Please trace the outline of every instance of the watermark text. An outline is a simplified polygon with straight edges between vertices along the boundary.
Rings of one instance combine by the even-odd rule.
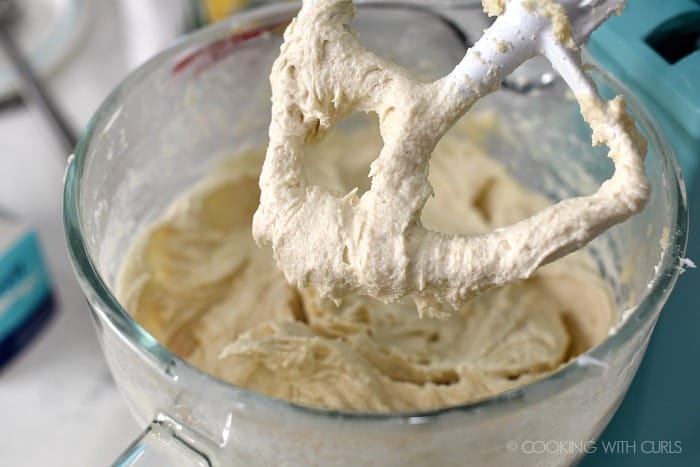
[[[617,440],[585,441],[563,440],[526,440],[521,442],[511,441],[506,442],[506,448],[509,452],[527,454],[550,454],[554,455],[569,454],[579,455],[599,452],[607,454],[626,455],[658,455],[681,454],[683,450],[682,442],[678,440]]]

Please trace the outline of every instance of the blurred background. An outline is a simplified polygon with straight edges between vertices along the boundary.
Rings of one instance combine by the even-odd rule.
[[[64,133],[75,138],[104,98],[132,69],[185,32],[231,12],[242,0],[41,0],[0,1],[0,26],[3,38],[8,35],[38,75],[52,104],[64,120],[64,132],[47,119],[41,102],[24,81],[19,81],[4,41],[0,53],[0,343],[8,344],[0,347],[0,465],[25,466],[104,466],[117,457],[141,430],[132,419],[113,384],[96,339],[83,296],[73,275],[65,247],[62,220],[62,182],[68,154]],[[33,229],[37,234],[47,276],[46,284],[35,284],[38,298],[21,309],[8,302],[8,277],[43,266],[36,263],[16,264],[14,270],[5,258]],[[24,248],[38,248],[32,243]]]

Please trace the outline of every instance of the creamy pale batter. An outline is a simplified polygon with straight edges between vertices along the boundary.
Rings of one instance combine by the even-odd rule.
[[[271,72],[272,115],[266,156],[260,150],[238,155],[181,198],[136,242],[124,266],[119,295],[126,307],[148,331],[182,357],[211,374],[242,387],[309,406],[366,411],[402,411],[456,405],[505,391],[546,374],[605,339],[615,319],[613,295],[589,256],[577,250],[602,231],[641,210],[649,194],[643,163],[646,147],[619,98],[603,103],[580,65],[575,43],[586,34],[585,5],[569,1],[566,8],[550,0],[488,0],[484,10],[501,15],[448,77],[423,83],[405,70],[368,52],[348,24],[354,13],[350,0],[308,0],[285,33],[285,42]],[[616,172],[595,194],[553,204],[518,184],[478,143],[494,121],[473,115],[449,130],[480,97],[496,89],[503,77],[526,58],[543,53],[568,82],[593,133],[594,144],[607,144]],[[326,136],[335,123],[354,111],[374,114],[378,122],[349,132]],[[444,318],[443,303],[455,308],[448,320]],[[567,18],[568,10],[578,14],[574,28]]]
[[[547,374],[604,339],[615,319],[613,295],[588,254],[578,252],[540,269],[532,278],[484,293],[461,305],[448,319],[420,318],[411,299],[389,305],[365,296],[347,295],[336,305],[310,287],[300,291],[289,285],[275,264],[269,248],[257,248],[251,234],[252,217],[258,205],[258,179],[263,159],[263,150],[237,155],[180,198],[136,241],[127,258],[120,282],[119,297],[129,312],[162,343],[200,369],[236,385],[305,405],[337,409],[388,411],[435,408],[459,404],[505,391]],[[478,141],[494,127],[493,116],[469,116],[442,139],[432,157],[429,177],[435,193],[422,212],[422,222],[429,228],[449,233],[478,235],[525,218],[549,204],[543,197],[524,188],[482,149]],[[333,134],[321,143],[306,150],[305,173],[311,182],[340,193],[363,192],[369,188],[368,167],[382,144],[376,124]]]

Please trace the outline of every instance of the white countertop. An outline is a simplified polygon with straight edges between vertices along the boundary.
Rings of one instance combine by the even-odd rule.
[[[39,117],[22,105],[0,110],[0,205],[10,209],[38,229],[58,300],[58,309],[52,320],[35,341],[0,372],[0,466],[29,467],[66,466],[75,467],[109,465],[141,430],[131,418],[112,380],[97,341],[86,302],[73,274],[64,241],[62,219],[62,180],[65,167],[63,155]],[[107,93],[125,76],[127,68],[124,49],[124,18],[120,16],[115,2],[107,0],[88,0],[93,7],[90,23],[75,53],[62,68],[48,79],[49,86],[77,129],[82,128]]]

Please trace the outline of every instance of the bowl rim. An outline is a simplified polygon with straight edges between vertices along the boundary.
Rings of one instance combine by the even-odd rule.
[[[618,80],[603,71],[599,70],[608,83],[624,95],[637,120],[661,155],[664,169],[673,186],[667,187],[678,200],[674,225],[669,227],[669,241],[657,266],[658,271],[639,304],[630,310],[627,319],[601,343],[546,376],[506,392],[458,405],[425,410],[394,412],[374,412],[326,409],[307,406],[272,397],[228,383],[196,368],[170,351],[139,325],[121,305],[99,273],[83,239],[80,201],[81,181],[96,130],[113,116],[123,96],[127,95],[132,87],[161,66],[184,53],[199,50],[237,31],[270,23],[270,17],[289,14],[290,20],[301,4],[293,0],[265,5],[259,5],[186,36],[133,71],[108,95],[90,120],[69,160],[64,181],[63,205],[64,231],[74,271],[93,310],[104,315],[106,319],[134,350],[169,374],[172,368],[181,368],[183,375],[190,374],[226,392],[235,392],[236,398],[281,409],[286,409],[321,417],[413,424],[422,424],[444,414],[495,409],[527,395],[529,400],[549,395],[573,384],[598,366],[605,355],[620,347],[651,321],[655,320],[666,301],[681,271],[679,259],[684,257],[688,233],[688,213],[685,186],[678,162],[671,147],[662,136],[655,122]]]

